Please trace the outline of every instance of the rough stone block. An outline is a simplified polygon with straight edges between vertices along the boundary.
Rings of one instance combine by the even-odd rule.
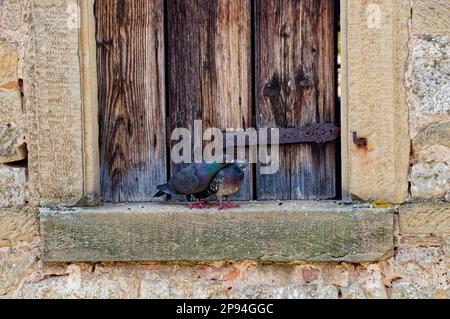
[[[446,163],[450,163],[450,147],[448,147],[440,145],[434,145],[415,153],[415,155],[417,163],[437,163],[441,162]]]
[[[450,188],[450,163],[444,162],[439,162],[437,163],[420,163],[413,166],[411,173],[411,190],[412,196],[416,199],[444,199]]]
[[[443,35],[441,36],[422,36],[418,41],[413,49],[412,58],[414,77],[414,91],[420,103],[420,112],[427,115],[436,115],[450,112],[450,35]]]
[[[21,24],[22,20],[22,11],[21,2],[17,0],[2,0],[0,3],[0,27],[10,30],[17,30]]]
[[[101,277],[87,278],[83,278],[77,275],[71,275],[47,279],[36,283],[28,283],[23,286],[18,293],[18,298],[29,299],[125,299],[136,298],[136,288],[133,287],[132,280],[126,280],[129,278],[119,278],[113,279]]]
[[[140,287],[139,298],[144,299],[187,299],[209,299],[213,298],[220,299],[224,299],[229,297],[228,288],[221,285],[215,282],[193,282],[180,280],[176,281],[162,280],[145,280],[141,282]]]
[[[319,285],[315,284],[309,285],[290,285],[281,287],[263,284],[258,285],[249,285],[231,292],[231,297],[235,299],[338,299],[338,291],[336,287],[332,285]]]
[[[347,287],[341,287],[342,298],[345,299],[367,299],[367,297],[363,289],[359,283],[353,283]]]
[[[22,119],[23,119],[22,104],[21,98],[19,90],[10,89],[6,89],[0,88],[0,124],[7,124],[12,123],[17,124],[21,123]]]
[[[324,202],[285,202],[283,206],[273,203],[246,203],[238,210],[218,214],[217,209],[192,211],[184,206],[153,203],[145,206],[131,205],[113,205],[90,209],[53,210],[43,209],[41,213],[42,257],[45,261],[56,262],[141,261],[206,261],[229,260],[254,260],[284,262],[295,261],[343,261],[354,262],[371,261],[389,258],[393,253],[393,209],[369,209]]]
[[[398,266],[403,266],[411,263],[415,264],[423,269],[431,269],[435,265],[439,264],[442,257],[441,247],[402,247],[398,249],[395,259]]]
[[[416,247],[441,247],[442,245],[442,240],[439,235],[430,234],[424,235],[423,234],[419,235],[416,234],[410,235],[409,234],[405,235],[402,234],[399,239],[398,243],[403,246]]]
[[[16,209],[12,210],[0,209],[0,248],[5,247],[13,247],[20,243],[31,243],[38,235],[38,228],[37,211],[29,209],[22,209],[24,210]]]
[[[431,146],[440,145],[450,149],[450,121],[443,121],[441,122],[433,123],[420,132],[420,133],[413,141],[413,147],[414,151],[419,152]]]
[[[412,0],[412,31],[419,34],[430,33],[446,33],[450,32],[450,2],[447,0]]]
[[[361,285],[361,288],[368,300],[369,299],[387,299],[387,293],[386,288],[383,281],[383,275],[381,267],[378,264],[368,265],[367,270],[368,276],[365,280]]]
[[[18,123],[22,118],[22,104],[18,84],[18,67],[19,55],[17,47],[15,45],[5,42],[0,41],[0,119],[0,123]]]
[[[13,44],[6,42],[0,41],[0,88],[9,89],[13,89],[18,87],[18,78],[17,73],[18,67],[19,55],[17,47]]]
[[[26,141],[24,131],[14,126],[10,125],[4,125],[0,124],[0,164],[12,163],[24,160],[27,156]]]
[[[24,205],[25,199],[26,170],[26,168],[20,167],[13,167],[2,165],[0,165],[0,207],[19,207]]]
[[[390,297],[393,299],[431,299],[433,295],[429,288],[422,287],[413,282],[403,281],[396,281],[393,285],[390,291]]]
[[[36,260],[36,256],[31,252],[19,252],[21,253],[9,254],[0,253],[0,296],[5,295],[17,287],[22,280],[29,274],[33,271],[33,267]]]
[[[72,0],[29,0],[31,26],[29,34],[30,38],[25,52],[24,93],[27,101],[28,147],[30,154],[28,163],[29,175],[29,189],[31,204],[35,206],[64,205],[69,206],[77,205],[84,196],[83,127],[83,117],[80,63],[80,30],[67,27],[68,16],[67,9]]]
[[[446,203],[422,203],[418,204],[409,204],[401,207],[399,219],[400,229],[400,233],[404,235],[418,235],[441,234],[450,234],[450,204]]]
[[[411,174],[411,191],[414,198],[423,199],[444,199],[450,195],[450,121],[442,121],[430,125],[421,131],[419,135],[413,140],[413,147],[415,158],[415,163],[413,166]]]

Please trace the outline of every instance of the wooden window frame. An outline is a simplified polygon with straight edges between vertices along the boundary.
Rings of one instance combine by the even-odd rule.
[[[75,30],[66,29],[56,23],[64,24],[67,19],[67,5],[74,0],[59,0],[55,7],[55,0],[31,0],[33,19],[27,56],[30,71],[25,81],[25,94],[28,98],[30,107],[29,126],[29,177],[30,204],[37,206],[95,206],[99,205],[100,183],[99,164],[95,21],[93,8],[94,0],[77,0],[80,11],[80,28]],[[364,201],[381,200],[399,204],[407,201],[409,190],[408,176],[409,172],[410,141],[408,129],[408,110],[404,80],[409,51],[408,44],[409,39],[408,26],[410,18],[410,5],[408,0],[381,0],[369,7],[358,0],[341,0],[342,96],[341,106],[342,138],[342,186],[344,201],[360,200]],[[82,254],[71,260],[51,251],[55,241],[63,239],[51,236],[60,232],[56,231],[46,236],[45,232],[51,230],[55,223],[54,212],[45,210],[43,214],[44,261],[99,261]],[[381,216],[383,227],[392,228],[392,236],[385,237],[380,243],[386,245],[384,252],[369,257],[317,258],[321,261],[366,261],[390,256],[393,248],[393,210],[369,214],[365,222],[374,216]],[[57,40],[50,50],[43,50],[39,47],[50,37]],[[359,220],[360,212],[350,208],[347,212],[350,220]],[[54,78],[45,75],[57,71],[59,90],[54,90]],[[325,209],[316,207],[315,212],[324,211],[330,213],[329,202],[324,202]],[[358,145],[354,140],[355,134],[368,144]],[[105,212],[94,210],[90,214],[101,218]],[[50,64],[61,63],[56,70],[49,70]],[[105,258],[101,260],[132,260],[128,258]],[[335,220],[336,216],[331,214],[329,220]],[[144,256],[133,260],[141,260],[150,256]],[[78,53],[72,49],[78,45]],[[267,212],[261,212],[261,216],[267,216]]]
[[[372,26],[370,21],[372,12],[358,0],[341,0],[341,21],[342,75],[341,82],[342,98],[341,102],[342,136],[342,180],[343,200],[348,201],[354,199],[366,201],[383,200],[394,203],[404,203],[408,197],[408,185],[410,146],[408,112],[404,82],[406,62],[408,58],[408,24],[410,17],[409,2],[404,0],[384,0],[370,10],[380,9],[380,26]],[[61,38],[60,46],[55,50],[40,52],[36,48],[48,35],[40,33],[31,34],[32,41],[27,56],[30,65],[34,65],[48,53],[59,57],[62,53],[69,54],[66,45],[79,45],[79,53],[71,51],[74,56],[66,66],[68,74],[74,74],[74,70],[79,70],[79,81],[68,77],[63,79],[65,91],[41,92],[49,80],[38,76],[38,72],[31,73],[26,84],[31,83],[26,93],[30,98],[30,105],[39,104],[39,109],[30,116],[30,191],[31,203],[37,206],[58,205],[97,205],[99,201],[99,179],[98,115],[96,65],[95,18],[93,14],[94,0],[78,0],[81,18],[79,30],[60,32],[49,36]],[[60,107],[68,108],[62,114],[43,111],[51,108],[52,97],[62,100]],[[42,30],[50,17],[43,12],[41,18],[33,20],[36,26],[32,30]],[[367,147],[355,145],[352,133],[368,141]],[[54,149],[52,142],[57,143],[65,142],[66,147]],[[51,0],[45,0],[38,7],[45,8],[46,2],[50,7]],[[56,120],[60,122],[52,128],[47,124]],[[61,19],[67,19],[67,12],[63,10]],[[74,121],[73,114],[80,117],[80,122]],[[82,101],[81,106],[73,101],[77,98]],[[73,36],[73,32],[78,32],[78,42]],[[67,4],[70,0],[59,0]],[[38,6],[36,1],[32,1],[32,5]],[[49,162],[50,155],[53,161]]]
[[[404,203],[408,197],[408,183],[410,144],[408,125],[408,107],[406,103],[406,90],[404,86],[405,67],[408,56],[408,22],[410,18],[407,0],[393,1],[384,0],[374,7],[366,7],[358,0],[341,0],[341,23],[342,75],[341,82],[342,98],[341,102],[342,136],[342,180],[343,200],[348,201],[356,199],[365,201],[382,200],[394,203]],[[97,100],[96,63],[95,20],[93,13],[93,0],[79,2],[81,17],[81,26],[79,34],[81,82],[83,107],[82,119],[83,135],[83,172],[83,189],[78,191],[83,194],[78,201],[70,204],[98,204],[99,196],[98,105]],[[367,139],[367,146],[359,146],[354,143],[354,133],[360,138]]]

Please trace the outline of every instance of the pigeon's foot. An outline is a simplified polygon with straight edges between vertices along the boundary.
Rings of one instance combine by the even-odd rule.
[[[220,210],[226,210],[238,208],[241,206],[237,204],[233,204],[232,202],[228,202],[226,203],[221,203],[219,209]]]
[[[189,203],[189,207],[191,210],[194,209],[207,209],[211,208],[206,202],[202,201],[198,201],[197,203]]]

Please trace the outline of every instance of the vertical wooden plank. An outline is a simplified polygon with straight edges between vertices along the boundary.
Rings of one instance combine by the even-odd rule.
[[[256,115],[258,128],[275,127],[291,127],[313,123],[335,123],[335,43],[334,2],[327,0],[268,0],[256,2],[256,86],[257,94]],[[336,143],[330,143],[325,145],[300,145],[284,146],[280,148],[280,171],[274,175],[257,175],[257,189],[258,199],[328,199],[336,197]]]
[[[80,22],[81,26],[79,34],[80,42],[80,57],[81,79],[83,107],[83,146],[84,194],[83,202],[78,204],[88,205],[98,205],[100,198],[100,171],[99,148],[98,94],[97,83],[97,73],[91,71],[97,69],[95,33],[96,27],[94,11],[95,0],[78,0],[78,5],[80,9]]]
[[[252,126],[251,85],[251,25],[250,4],[249,0],[241,1],[213,0],[168,0],[167,5],[169,56],[169,97],[170,133],[175,128],[187,128],[193,132],[193,125],[195,120],[203,120],[203,129],[212,127],[224,130],[228,128],[246,129]],[[251,176],[247,176],[247,180],[241,193],[235,197],[244,200],[252,199]]]
[[[97,21],[98,70],[99,92],[101,179],[102,196],[105,201],[124,202],[151,201],[156,185],[166,181],[167,175],[166,162],[165,117],[164,30],[163,14],[164,8],[162,0],[149,1],[145,0],[97,0],[95,10]]]

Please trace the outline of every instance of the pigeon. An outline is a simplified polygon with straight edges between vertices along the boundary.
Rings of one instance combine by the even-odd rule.
[[[154,198],[166,195],[185,195],[189,202],[189,206],[191,209],[196,208],[210,208],[201,201],[201,200],[196,204],[191,203],[191,199],[192,195],[204,192],[210,185],[212,180],[218,172],[232,164],[229,163],[221,163],[213,162],[211,163],[200,163],[186,164],[169,180],[167,184],[160,185],[157,187],[158,193],[154,195]]]
[[[199,193],[194,194],[194,197],[199,200],[203,200],[215,195],[218,199],[220,203],[220,210],[230,209],[239,207],[239,205],[234,204],[229,201],[228,198],[239,191],[243,184],[245,176],[245,164],[238,164],[234,163],[222,169],[214,176],[209,185],[205,190]],[[223,203],[223,198],[227,199],[227,203]]]

